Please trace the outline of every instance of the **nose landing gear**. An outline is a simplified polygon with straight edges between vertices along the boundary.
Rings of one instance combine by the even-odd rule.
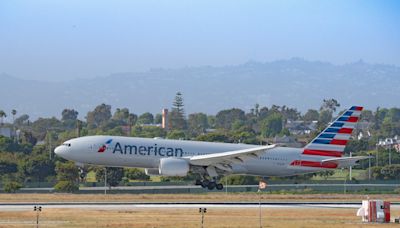
[[[79,176],[81,181],[84,181],[86,178],[87,174],[86,169],[85,171],[82,167],[78,167],[79,169]]]

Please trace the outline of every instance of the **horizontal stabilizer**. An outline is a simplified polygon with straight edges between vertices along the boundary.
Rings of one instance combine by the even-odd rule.
[[[356,165],[356,163],[360,160],[366,159],[370,157],[368,156],[357,156],[353,157],[346,157],[334,158],[326,159],[321,161],[322,164],[327,163],[331,164],[334,163],[338,165],[337,168],[348,167]]]

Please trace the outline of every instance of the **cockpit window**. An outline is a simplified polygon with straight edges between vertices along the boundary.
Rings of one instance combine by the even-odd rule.
[[[70,147],[71,145],[71,143],[63,143],[62,145]]]

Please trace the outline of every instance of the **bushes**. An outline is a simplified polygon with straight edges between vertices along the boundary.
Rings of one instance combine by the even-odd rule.
[[[222,183],[225,183],[226,178],[227,180],[228,185],[251,185],[258,184],[259,182],[259,178],[254,176],[235,175],[233,175],[231,176],[225,177],[224,176],[221,180]]]
[[[372,170],[372,175],[374,179],[385,180],[396,179],[400,179],[400,166],[399,164],[395,164],[393,165],[389,165],[381,167],[372,167],[371,172]]]
[[[79,189],[78,185],[74,182],[65,180],[63,181],[58,181],[56,185],[54,187],[55,191],[62,192],[70,192],[70,193],[78,191]]]
[[[3,188],[4,192],[9,193],[14,193],[21,188],[22,188],[22,184],[19,183],[15,181],[6,181],[4,184]]]
[[[78,182],[79,174],[78,168],[75,166],[74,162],[68,162],[64,163],[58,162],[56,164],[57,179],[58,181],[54,187],[56,191],[65,192],[74,192],[78,190],[79,190]]]
[[[133,180],[147,181],[150,180],[150,176],[146,175],[144,171],[140,169],[136,168],[127,168],[124,170],[124,174],[126,178]]]

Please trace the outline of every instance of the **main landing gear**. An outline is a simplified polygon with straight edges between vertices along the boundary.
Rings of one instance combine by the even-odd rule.
[[[215,183],[217,182],[214,180],[210,181],[210,180],[205,179],[203,180],[196,180],[196,183],[194,184],[202,186],[204,188],[208,188],[209,190],[213,190],[214,188],[218,190],[222,190],[223,188],[223,184],[219,183]]]

